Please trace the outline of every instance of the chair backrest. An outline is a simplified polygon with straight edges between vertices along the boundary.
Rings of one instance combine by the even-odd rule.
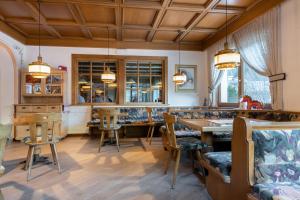
[[[174,129],[174,125],[176,121],[176,117],[173,115],[171,115],[167,113],[163,113],[164,118],[166,127],[166,133],[165,131],[167,138],[168,142],[167,146],[168,145],[173,148],[177,148],[176,137],[175,131]]]
[[[3,174],[5,169],[4,168],[2,165],[2,161],[4,153],[6,143],[7,139],[11,132],[12,128],[12,126],[10,125],[4,125],[0,124],[0,177]]]
[[[152,108],[148,107],[146,109],[148,117],[148,122],[151,123],[153,122],[152,113]]]
[[[105,128],[103,127],[110,128],[115,127],[117,124],[119,111],[116,109],[100,109],[98,110],[98,114],[100,121],[100,128]]]
[[[61,126],[61,115],[57,113],[48,113],[46,114],[31,114],[29,115],[16,117],[14,120],[14,124],[17,125],[27,125],[29,126],[30,138],[30,142],[33,143],[45,143],[51,141],[55,135],[55,126]]]

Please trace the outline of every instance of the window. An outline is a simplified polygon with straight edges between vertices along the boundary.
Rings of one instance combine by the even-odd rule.
[[[135,102],[162,102],[162,63],[161,61],[144,61],[128,61],[126,64],[126,103]]]
[[[271,98],[270,91],[269,87],[270,85],[268,77],[258,74],[245,63],[243,61],[242,66],[231,70],[226,70],[223,75],[219,89],[219,103],[221,106],[224,105],[237,104],[239,101],[239,97],[246,95],[250,96],[253,100],[257,100],[266,104],[271,104]]]
[[[235,68],[230,70],[225,70],[221,81],[220,88],[220,103],[238,103],[239,99],[239,68]]]
[[[106,84],[102,82],[100,76],[104,71],[104,66],[108,66],[113,73],[117,74],[117,63],[115,62],[96,61],[94,62],[82,61],[78,63],[78,104],[95,103],[115,103],[116,101],[117,88],[115,84]]]
[[[133,103],[136,104],[167,104],[167,57],[149,56],[121,56],[111,55],[109,58],[104,55],[90,55],[72,54],[72,105],[119,104]],[[110,70],[116,74],[116,82],[109,84],[102,83],[101,75],[104,71],[104,67],[109,66]]]
[[[266,104],[271,104],[270,85],[270,83],[268,77],[264,76],[261,75],[257,73],[247,65],[245,63],[244,65],[243,70],[244,80],[243,78],[244,86],[244,95],[248,95],[252,97],[253,100],[257,100]]]

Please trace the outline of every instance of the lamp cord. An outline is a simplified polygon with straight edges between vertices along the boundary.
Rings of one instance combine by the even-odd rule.
[[[41,57],[41,53],[40,52],[41,52],[40,41],[40,14],[41,16],[40,11],[41,13],[40,8],[40,0],[38,0],[38,9],[39,15],[38,24],[39,22],[38,27],[38,31],[39,39],[38,37],[39,50],[39,57]]]
[[[228,6],[227,8],[228,4],[227,0],[226,1],[226,43],[228,43]]]
[[[107,31],[108,35],[107,39],[108,47],[108,63],[109,61],[109,54],[110,42],[109,41],[110,37],[110,33],[108,25],[107,27]],[[108,69],[108,64],[107,67]]]

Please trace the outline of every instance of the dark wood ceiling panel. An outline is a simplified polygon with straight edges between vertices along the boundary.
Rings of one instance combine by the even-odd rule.
[[[196,27],[207,28],[218,28],[225,24],[226,20],[226,14],[220,13],[208,13],[197,25]],[[229,20],[236,15],[230,14],[228,14],[228,20]]]
[[[203,5],[209,0],[173,0],[174,3],[179,3],[194,4],[198,4]]]
[[[178,32],[176,31],[157,31],[155,35],[154,36],[153,42],[154,41],[174,41],[178,34]]]
[[[44,16],[48,19],[66,20],[68,20],[72,21],[73,19],[72,15],[69,10],[66,4],[60,4],[48,3],[45,3],[41,4],[41,11]]]
[[[146,37],[149,31],[145,30],[144,30],[124,29],[123,32],[123,36],[124,40],[146,40]]]
[[[185,27],[189,22],[195,15],[195,13],[193,12],[175,11],[168,10],[165,15],[161,24],[161,26],[166,26],[166,27],[170,26],[179,27]]]
[[[55,29],[56,30],[63,36],[61,37],[84,37],[84,36],[80,28],[81,27],[69,26],[53,26]]]
[[[115,13],[115,9],[113,8],[100,6],[94,5],[84,4],[82,4],[79,6],[81,10],[86,21],[87,22],[97,23],[108,24],[116,24]]]
[[[127,25],[151,25],[155,16],[156,12],[156,10],[152,9],[148,9],[130,8],[125,8],[124,11],[124,24]]]
[[[208,33],[203,33],[195,32],[191,32],[189,33],[188,33],[184,39],[183,40],[183,41],[188,42],[200,42],[210,34]]]
[[[258,0],[227,0],[228,4],[228,6],[239,7],[247,7],[256,2]],[[225,6],[226,4],[226,0],[221,0],[219,4],[217,5],[220,5]],[[273,0],[268,0],[271,1]]]
[[[108,37],[108,33],[107,29],[103,28],[97,28],[91,27],[93,28],[89,28],[90,31],[93,37],[98,38],[102,38],[106,39]],[[116,31],[114,30],[109,30],[109,37],[112,39],[116,39]]]
[[[13,24],[13,26],[14,26],[26,33],[28,36],[33,37],[37,37],[38,35],[38,24]],[[47,37],[50,36],[49,32],[48,32],[42,27],[41,26],[40,33],[42,37],[45,36]]]
[[[26,7],[21,3],[14,1],[0,1],[0,13],[5,17],[29,17],[31,18],[32,16]]]

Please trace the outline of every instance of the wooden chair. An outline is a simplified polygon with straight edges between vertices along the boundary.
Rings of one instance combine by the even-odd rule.
[[[119,131],[121,127],[121,126],[117,124],[118,116],[119,113],[118,110],[114,109],[99,109],[98,113],[100,121],[100,125],[99,128],[101,136],[100,137],[100,141],[98,151],[99,153],[101,149],[101,147],[103,144],[104,136],[106,132],[114,134],[118,151],[119,153]]]
[[[4,174],[5,170],[5,169],[2,165],[2,161],[4,153],[6,143],[7,139],[10,134],[12,129],[11,125],[4,125],[0,124],[0,177]],[[0,189],[0,200],[3,200],[4,198],[1,191],[1,187]]]
[[[167,139],[165,148],[169,151],[169,157],[166,162],[165,170],[165,174],[167,173],[169,166],[170,163],[173,159],[175,162],[173,173],[172,184],[171,183],[172,190],[175,186],[177,173],[178,173],[179,164],[182,150],[193,151],[195,152],[196,158],[200,162],[201,158],[200,150],[207,146],[198,139],[194,137],[192,137],[176,138],[174,127],[175,122],[177,121],[175,116],[171,115],[167,113],[163,113],[166,125],[166,129],[165,134]]]
[[[52,113],[54,114],[33,114],[29,116],[24,116],[15,118],[15,125],[29,125],[30,137],[25,140],[25,144],[29,146],[25,168],[28,172],[27,173],[27,180],[29,181],[31,178],[31,173],[33,161],[34,153],[37,148],[40,148],[41,145],[48,145],[49,143],[53,159],[53,163],[56,167],[59,173],[61,173],[60,163],[59,162],[56,147],[56,143],[60,142],[56,136],[54,131],[54,127],[61,123],[61,115]]]
[[[152,117],[152,108],[147,107],[146,110],[148,115],[148,119],[147,123],[149,126],[147,137],[146,141],[149,141],[149,143],[151,146],[153,134],[155,129],[155,123]]]

